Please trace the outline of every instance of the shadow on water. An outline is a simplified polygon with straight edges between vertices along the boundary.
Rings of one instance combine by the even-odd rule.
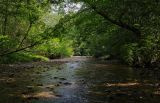
[[[56,64],[52,61],[54,63],[45,64],[41,63],[38,65],[34,65],[30,67],[22,66],[21,65],[17,66],[1,66],[0,69],[0,103],[159,103],[160,101],[160,74],[158,69],[154,71],[148,70],[147,71],[140,68],[138,69],[134,69],[123,65],[112,63],[104,63],[94,60],[73,61],[69,61],[61,63]]]

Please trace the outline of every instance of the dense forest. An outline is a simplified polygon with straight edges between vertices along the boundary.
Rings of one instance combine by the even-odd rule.
[[[160,58],[160,1],[158,0],[0,0],[0,58],[0,63],[12,63],[19,62],[38,61],[42,60],[46,61],[50,59],[67,57],[75,55],[82,56],[93,56],[97,58],[101,57],[105,57],[105,59],[117,59],[129,65],[145,67],[148,66],[159,66]]]

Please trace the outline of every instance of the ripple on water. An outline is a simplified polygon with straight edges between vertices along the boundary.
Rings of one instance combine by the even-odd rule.
[[[154,72],[153,75],[150,71],[148,76],[148,72],[144,72],[140,69],[133,69],[124,65],[108,63],[103,63],[89,60],[85,61],[84,56],[82,61],[78,61],[79,59],[74,60],[66,62],[63,60],[59,63],[55,64],[49,63],[45,63],[45,67],[41,62],[41,66],[37,66],[38,62],[35,66],[27,66],[30,68],[18,68],[14,69],[14,65],[5,68],[4,72],[2,67],[0,69],[1,73],[0,78],[0,103],[160,103],[160,81],[156,78],[160,78],[158,77],[154,77],[154,73],[157,76],[159,72]]]

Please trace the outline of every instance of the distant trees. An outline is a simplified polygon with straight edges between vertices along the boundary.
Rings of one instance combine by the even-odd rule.
[[[39,50],[43,51],[44,54],[55,56],[54,53],[57,55],[68,55],[72,54],[72,46],[74,49],[75,55],[91,55],[97,57],[109,55],[113,58],[119,59],[131,65],[142,66],[147,66],[158,65],[160,61],[160,22],[160,8],[159,10],[160,0],[13,0],[1,0],[0,8],[0,54],[1,56],[14,53],[41,44],[40,46],[28,51],[33,52],[39,53],[38,49]],[[53,47],[55,38],[60,41],[58,41],[59,48],[52,47],[53,44]],[[60,48],[64,48],[64,52]]]
[[[72,2],[81,3],[83,5],[77,14],[70,15],[70,22],[65,23],[60,27],[66,28],[62,30],[70,34],[71,38],[75,38],[75,48],[80,49],[78,50],[85,51],[83,55],[88,55],[88,54],[96,56],[96,57],[106,55],[111,55],[112,58],[120,59],[129,64],[139,66],[158,65],[160,58],[160,49],[159,44],[160,38],[159,33],[160,35],[160,11],[159,9],[160,1],[156,0],[100,0],[69,0],[68,3]],[[67,14],[66,19],[69,18]],[[63,20],[64,21],[65,17]]]

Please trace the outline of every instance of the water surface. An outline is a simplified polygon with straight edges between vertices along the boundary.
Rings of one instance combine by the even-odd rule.
[[[77,57],[66,61],[62,59],[49,62],[50,63],[43,63],[43,62],[35,64],[19,65],[12,65],[4,66],[4,65],[0,67],[0,103],[160,103],[160,78],[158,69],[154,71],[150,70],[145,71],[144,69],[138,68],[132,68],[124,65],[108,62],[103,62],[95,60],[91,60],[86,58]]]

